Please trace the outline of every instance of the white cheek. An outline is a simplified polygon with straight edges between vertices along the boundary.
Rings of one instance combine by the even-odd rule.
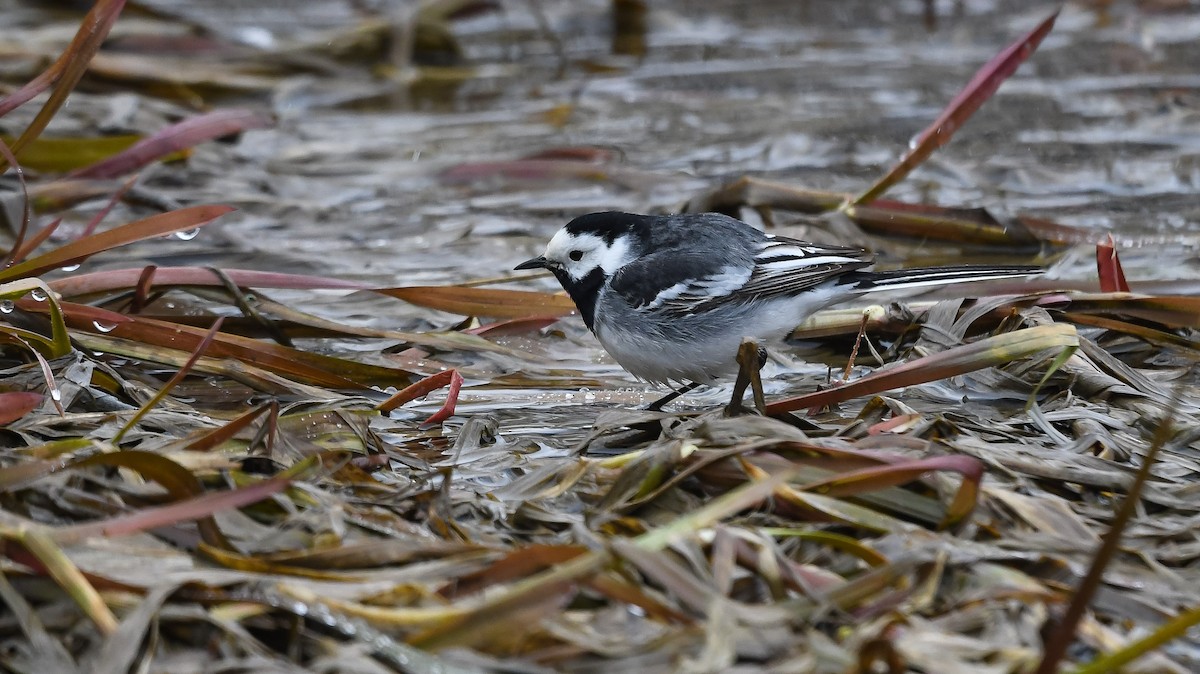
[[[580,262],[571,262],[566,269],[569,276],[576,281],[580,281],[595,267],[589,263],[589,258],[585,256]]]
[[[607,275],[611,275],[631,261],[631,257],[629,242],[625,239],[621,238],[616,240],[611,246],[599,249],[595,261],[595,265],[601,267]]]

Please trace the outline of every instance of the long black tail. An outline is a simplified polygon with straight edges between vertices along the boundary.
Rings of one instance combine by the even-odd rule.
[[[858,292],[869,292],[933,286],[1008,278],[1025,277],[1044,273],[1045,269],[1041,267],[1016,265],[1002,266],[960,265],[896,270],[879,272],[865,271],[850,272],[840,277],[841,283],[850,285]]]

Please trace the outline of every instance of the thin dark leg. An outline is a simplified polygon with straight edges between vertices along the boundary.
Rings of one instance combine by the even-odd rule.
[[[697,382],[690,382],[679,389],[675,390],[650,404],[644,408],[647,411],[660,411],[665,405],[686,394],[698,388],[701,384]]]

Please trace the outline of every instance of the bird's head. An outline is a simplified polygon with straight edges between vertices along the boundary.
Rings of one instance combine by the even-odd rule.
[[[647,216],[614,212],[588,214],[574,219],[553,236],[543,255],[517,265],[516,270],[543,268],[550,270],[566,288],[598,276],[608,278],[642,254],[648,229]]]

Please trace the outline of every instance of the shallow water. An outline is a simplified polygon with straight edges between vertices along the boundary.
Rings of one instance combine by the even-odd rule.
[[[185,166],[162,167],[147,174],[144,187],[182,200],[231,202],[241,210],[189,241],[164,240],[106,257],[100,267],[150,260],[162,264],[213,264],[337,276],[382,285],[439,284],[506,275],[569,218],[591,210],[671,211],[704,190],[749,173],[810,188],[858,191],[881,173],[986,60],[1046,16],[1053,2],[935,2],[932,18],[923,2],[655,2],[633,29],[614,37],[609,2],[540,2],[545,29],[522,3],[452,24],[474,77],[452,85],[395,86],[361,71],[338,77],[297,76],[283,80],[271,99],[281,122],[276,129],[246,133],[235,145],[205,144]],[[944,149],[888,195],[892,198],[1039,216],[1117,236],[1130,279],[1195,279],[1200,205],[1200,9],[1154,10],[1172,3],[1121,3],[1104,12],[1069,4],[1040,50]],[[547,441],[571,445],[600,408],[637,406],[657,396],[609,361],[576,319],[556,325],[556,335],[515,345],[552,361],[531,366],[494,356],[433,354],[440,363],[465,367],[476,383],[518,369],[559,368],[596,381],[587,391],[467,387],[459,414],[491,413],[508,433],[547,436],[547,429],[575,429]],[[344,4],[300,14],[286,1],[246,11],[240,3],[206,9],[162,1],[147,3],[249,42],[270,45],[317,34],[355,15]],[[494,177],[470,182],[440,181],[441,172],[463,163],[506,160],[560,146],[595,146],[617,154],[606,179],[520,180]],[[307,311],[357,324],[412,330],[449,327],[461,319],[367,294],[276,292],[268,294]],[[825,366],[804,365],[792,351],[771,389],[777,393],[810,390],[828,376]],[[1051,279],[1093,279],[1092,249],[1082,245],[1056,260]],[[943,246],[869,239],[885,260],[955,255]],[[775,213],[784,233],[818,239],[831,237],[790,213]],[[709,407],[728,394],[720,389],[688,398],[684,406]],[[371,360],[382,344],[345,344],[343,350]],[[26,7],[19,17],[33,26],[38,10]],[[548,277],[522,287],[557,289]],[[440,401],[434,400],[401,414],[428,412]]]

